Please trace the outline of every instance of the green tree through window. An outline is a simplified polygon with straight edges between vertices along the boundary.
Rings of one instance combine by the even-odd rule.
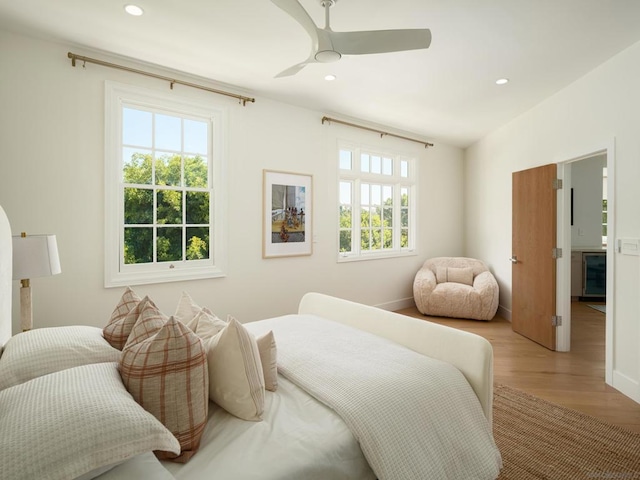
[[[148,263],[153,261],[153,233],[155,228],[157,240],[156,261],[181,261],[183,257],[182,240],[185,232],[186,245],[184,259],[189,260],[209,258],[210,235],[208,226],[209,222],[210,196],[208,191],[195,191],[187,189],[169,189],[164,186],[177,186],[181,184],[182,157],[178,155],[158,159],[155,163],[155,185],[149,186],[144,183],[151,177],[152,165],[152,155],[136,153],[132,157],[131,161],[126,163],[123,173],[124,178],[125,228],[124,259],[126,264]],[[201,156],[188,157],[184,164],[185,182],[193,187],[207,187],[207,163]],[[154,212],[154,191],[156,200]]]

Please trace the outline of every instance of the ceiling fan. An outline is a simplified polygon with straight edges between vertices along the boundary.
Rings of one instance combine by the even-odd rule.
[[[313,63],[328,63],[337,61],[344,55],[352,55],[384,53],[428,48],[431,42],[431,33],[429,29],[410,29],[340,32],[333,31],[330,27],[329,9],[339,0],[320,0],[320,4],[325,10],[325,28],[318,28],[307,12],[297,0],[270,0],[277,6],[286,12],[306,30],[312,41],[312,47],[310,55],[306,60],[291,67],[279,73],[276,78],[295,75],[307,65]]]

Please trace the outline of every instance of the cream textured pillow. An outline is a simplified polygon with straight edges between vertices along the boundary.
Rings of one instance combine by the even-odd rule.
[[[438,266],[436,270],[436,279],[437,283],[454,282],[472,286],[474,277],[472,268],[470,267],[459,268],[453,267],[442,267]]]
[[[276,391],[278,386],[277,373],[277,348],[273,331],[269,331],[269,332],[256,339],[262,366],[266,390],[272,391]]]
[[[102,467],[116,464],[141,453],[162,450],[178,453],[180,448],[177,440],[159,421],[134,401],[121,382],[116,362],[84,365],[42,376],[0,392],[1,415],[0,420],[0,470],[5,479],[32,479],[65,480],[75,478]]]
[[[116,362],[120,359],[120,351],[114,348],[104,339],[100,328],[89,326],[67,326],[63,327],[41,328],[17,334],[9,339],[5,347],[0,363],[0,390],[19,384],[40,376],[62,370],[91,363]]]
[[[448,277],[448,281],[451,282],[459,283],[471,286],[473,285],[473,269],[469,267],[465,268],[460,268],[448,267],[447,270]]]
[[[156,452],[158,458],[184,463],[188,461],[198,450],[208,416],[208,376],[206,351],[200,338],[181,322],[171,317],[154,333],[153,323],[159,321],[159,317],[151,315],[147,318],[144,313],[132,331],[130,340],[123,350],[120,365],[120,372],[124,384],[135,400],[165,425],[179,441],[181,450],[179,455],[165,451]],[[149,338],[144,338],[143,330],[150,334]],[[140,322],[147,322],[146,326]]]
[[[195,317],[201,312],[202,308],[196,304],[191,297],[187,292],[183,291],[182,293],[175,312],[174,317],[186,325]]]
[[[264,376],[257,344],[254,336],[241,324],[234,318],[229,316],[227,326],[209,341],[208,345],[209,387],[209,398],[230,413],[244,420],[261,421],[264,409],[265,389]]]
[[[129,287],[127,287],[120,300],[113,311],[109,321],[103,330],[104,338],[115,348],[121,350],[126,342],[129,333],[137,318],[137,314],[133,317],[129,316],[130,312],[138,306],[141,301],[140,297]]]
[[[227,323],[218,317],[206,308],[202,308],[186,325],[194,332],[205,342],[206,342],[226,327]]]
[[[447,267],[436,266],[436,281],[438,284],[447,282]]]
[[[196,304],[188,293],[183,291],[174,315],[175,318],[187,326],[201,338],[205,342],[214,336],[226,326],[226,322],[218,317],[206,307],[202,308]]]

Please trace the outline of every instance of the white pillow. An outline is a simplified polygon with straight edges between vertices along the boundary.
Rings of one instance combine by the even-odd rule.
[[[226,327],[227,323],[218,317],[205,307],[200,310],[198,314],[189,321],[186,325],[188,327],[199,336],[202,340],[206,342]]]
[[[474,276],[472,267],[463,267],[459,268],[453,267],[442,267],[438,266],[436,270],[436,283],[444,283],[448,282],[459,283],[471,286],[473,286]]]
[[[187,292],[183,291],[174,314],[174,318],[180,321],[186,325],[192,320],[203,309],[195,303],[191,297]]]
[[[257,338],[257,343],[262,366],[266,390],[272,391],[276,391],[278,386],[277,375],[277,348],[273,331],[270,331],[265,334]]]
[[[61,327],[42,328],[20,333],[9,339],[0,360],[0,390],[19,384],[40,376],[69,368],[92,363],[117,362],[121,355],[120,351],[114,348],[104,339],[100,328],[88,326],[65,326]]]
[[[208,368],[209,374],[209,398],[230,413],[244,420],[261,421],[264,409],[265,389],[265,382],[256,339],[245,327],[232,317],[228,317],[228,325],[208,342],[207,347]]]
[[[0,400],[2,411],[0,418],[0,462],[3,478],[63,480],[75,478],[104,466],[113,465],[139,454],[156,450],[180,452],[179,442],[155,417],[135,402],[122,383],[116,363],[99,363],[72,368],[46,375],[1,391]]]

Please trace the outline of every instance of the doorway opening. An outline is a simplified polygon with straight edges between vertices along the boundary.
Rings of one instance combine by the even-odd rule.
[[[572,322],[572,302],[580,302],[575,312],[584,312],[584,305],[593,305],[604,310],[605,352],[605,381],[610,385],[612,378],[612,345],[614,274],[613,252],[614,236],[614,186],[615,161],[612,145],[607,148],[558,163],[558,174],[566,187],[558,192],[558,244],[566,253],[558,264],[557,291],[557,308],[563,324],[557,328],[557,351],[570,351],[572,328],[580,328],[579,322]]]

